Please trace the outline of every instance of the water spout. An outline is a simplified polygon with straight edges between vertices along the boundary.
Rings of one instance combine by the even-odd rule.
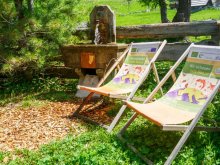
[[[95,45],[100,44],[101,36],[99,30],[99,22],[97,22],[95,29],[95,36],[94,41]]]

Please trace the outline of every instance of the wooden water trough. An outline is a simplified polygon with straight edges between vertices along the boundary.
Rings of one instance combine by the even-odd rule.
[[[213,45],[220,45],[220,21],[212,20],[206,20],[208,21],[190,22],[169,23],[157,24],[144,25],[130,26],[120,26],[116,27],[116,39],[136,39],[140,38],[145,39],[151,39],[160,40],[168,38],[176,38],[190,36],[198,37],[201,36],[208,36],[211,38],[196,44]],[[165,47],[162,53],[159,58],[159,60],[167,60],[176,61],[188,46],[191,43],[168,43]],[[78,35],[80,37],[90,36],[90,28],[77,29],[74,35]],[[75,72],[73,68],[69,67],[65,67],[67,71],[73,75],[66,77],[75,77],[75,79],[77,75],[72,73]],[[126,47],[123,43],[121,50]],[[54,75],[56,75],[56,71],[60,69],[55,69]],[[120,48],[120,44],[118,47]]]

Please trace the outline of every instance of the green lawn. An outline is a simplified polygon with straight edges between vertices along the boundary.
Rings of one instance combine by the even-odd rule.
[[[133,13],[125,15],[118,15],[116,16],[117,20],[117,26],[121,26],[136,25],[151,24],[160,23],[160,11],[157,9],[156,11],[148,12],[150,13],[145,12],[137,13]],[[216,20],[220,20],[220,10],[212,9],[206,9],[192,14],[191,17],[191,21],[197,21],[214,19]],[[175,10],[168,10],[168,17],[172,22],[172,19],[176,12]]]
[[[131,150],[116,137],[116,134],[132,114],[132,113],[129,109],[112,133],[108,133],[102,128],[82,122],[82,127],[87,131],[83,131],[80,133],[69,133],[69,135],[62,139],[54,141],[48,144],[41,146],[39,150],[33,151],[25,149],[21,150],[16,150],[12,152],[0,152],[0,164],[9,164],[13,165],[22,164],[37,164],[42,165],[49,164],[107,164],[135,164],[133,165],[145,164]],[[0,93],[0,105],[3,107],[9,104],[21,103],[19,105],[27,109],[47,104],[49,102],[54,102],[71,101],[76,99],[72,96],[76,91],[75,85],[76,87],[77,80],[62,80],[55,78],[51,79],[35,79],[31,82],[26,82],[6,84],[6,89]],[[156,126],[150,123],[146,120],[140,117],[130,126],[125,136],[133,144],[140,150],[142,154],[147,155],[150,159],[154,160],[155,164],[162,164],[170,153],[178,140],[181,137],[182,133],[178,132],[163,132]],[[220,148],[219,133],[194,132],[182,149],[175,160],[174,164],[220,164]],[[205,115],[206,117],[210,117],[216,121],[220,121],[219,110],[220,106],[219,102],[220,96],[218,93],[213,102],[209,107]],[[155,86],[155,82],[152,73],[147,81],[147,82],[142,85],[137,93],[140,96],[146,96]],[[157,67],[161,78],[168,70],[171,63],[158,63]],[[166,91],[172,82],[170,79],[164,88]],[[115,109],[120,109],[121,103],[117,101]],[[199,123],[204,125],[207,121],[202,119]],[[115,112],[109,113],[111,116]],[[177,71],[181,70],[180,66]]]
[[[149,24],[160,23],[160,12],[159,8],[151,10],[150,12],[146,12],[146,8],[145,6],[141,6],[138,2],[138,0],[132,0],[129,6],[126,0],[97,0],[95,1],[89,1],[88,3],[90,8],[95,5],[109,5],[116,15],[116,25],[119,26],[138,25],[145,24]],[[194,13],[191,14],[191,21],[207,20],[210,19],[220,20],[220,10],[218,9],[211,9],[210,8]],[[171,21],[176,12],[176,10],[172,10],[168,9],[168,19]]]

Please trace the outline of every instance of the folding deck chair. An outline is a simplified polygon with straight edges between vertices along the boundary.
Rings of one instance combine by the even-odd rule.
[[[83,108],[86,103],[90,100],[91,96],[95,93],[99,94],[113,98],[116,98],[130,100],[132,99],[135,93],[138,88],[147,77],[150,72],[151,68],[153,69],[157,81],[159,84],[159,79],[155,64],[155,61],[159,55],[166,43],[166,39],[162,42],[132,43],[126,51],[120,57],[115,63],[108,71],[104,77],[100,80],[99,84],[95,88],[83,86],[78,86],[78,89],[85,90],[90,92],[88,96],[84,99],[82,103],[78,108],[73,114],[73,116],[81,118],[87,121],[92,123],[97,124],[107,129],[108,132],[110,132],[118,122],[126,107],[125,105],[120,109],[118,113],[110,125],[110,126],[98,123],[85,116],[80,114],[80,112]],[[118,72],[112,80],[105,85],[101,86],[106,79],[119,63],[126,55],[125,61],[122,66]]]
[[[150,160],[142,155],[135,147],[127,142],[123,137],[125,131],[138,115],[140,115],[157,125],[163,128],[161,130],[170,131],[184,131],[183,135],[179,141],[166,161],[165,164],[170,164],[174,159],[185,142],[193,130],[206,131],[220,131],[220,127],[208,127],[196,126],[197,122],[203,114],[207,107],[214,97],[218,90],[220,85],[220,46],[202,46],[191,44],[187,50],[183,54],[175,64],[151,93],[142,104],[129,101],[126,101],[127,106],[131,109],[135,111],[134,115],[130,118],[123,128],[119,131],[118,136],[122,141],[126,142],[128,146],[142,158],[147,164],[153,164]],[[157,92],[171,75],[178,66],[187,56],[187,58],[184,67],[178,78],[174,84],[166,94],[159,99],[153,102],[150,102],[154,96]],[[189,125],[185,125],[187,121],[191,123]]]

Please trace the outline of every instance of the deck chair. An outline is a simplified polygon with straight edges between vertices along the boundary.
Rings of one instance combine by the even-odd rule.
[[[159,79],[155,64],[155,61],[159,55],[166,43],[166,39],[162,42],[154,42],[132,43],[128,48],[117,61],[108,71],[104,77],[100,80],[99,84],[95,88],[83,86],[78,86],[78,89],[85,90],[90,92],[86,98],[84,99],[82,103],[78,108],[73,114],[72,116],[80,118],[92,123],[97,124],[107,129],[108,132],[110,132],[118,122],[126,107],[125,105],[120,109],[118,113],[112,122],[109,126],[92,121],[91,119],[80,114],[80,112],[83,108],[85,104],[89,101],[91,97],[94,93],[113,98],[123,99],[130,100],[132,99],[135,93],[138,88],[147,77],[150,72],[151,68],[152,68],[155,74],[157,82],[159,83]],[[112,80],[105,85],[101,86],[106,79],[119,63],[126,55],[126,57],[122,66]]]
[[[123,135],[125,131],[138,115],[140,115],[162,128],[162,130],[169,131],[184,131],[183,135],[179,141],[166,161],[165,164],[170,164],[174,159],[185,142],[193,130],[208,131],[220,131],[220,127],[206,127],[196,126],[198,121],[217,92],[219,88],[220,84],[220,46],[202,46],[191,44],[187,50],[183,54],[170,70],[143,103],[137,103],[129,101],[126,101],[127,106],[136,112],[133,115],[119,132],[117,135],[123,141],[147,163],[152,165],[152,161],[140,154],[140,153],[134,146],[130,144],[124,139]],[[158,91],[172,74],[178,66],[186,57],[186,61],[182,71],[174,84],[167,93],[160,98],[153,102],[150,102]],[[186,122],[191,123],[187,126]]]

